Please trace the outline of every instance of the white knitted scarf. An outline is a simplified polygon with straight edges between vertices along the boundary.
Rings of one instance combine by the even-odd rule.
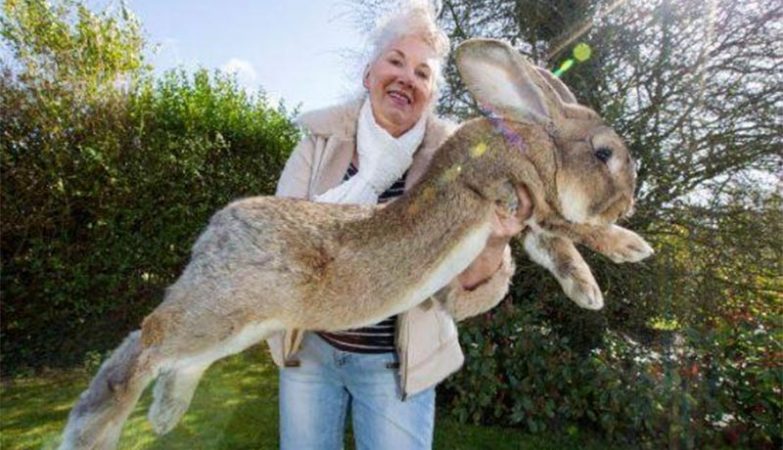
[[[357,122],[356,145],[359,152],[370,157],[377,155],[379,151],[390,152],[386,155],[404,153],[410,158],[423,141],[426,126],[427,114],[423,115],[412,128],[398,138],[392,136],[375,121],[369,98],[367,98],[362,106]],[[381,192],[377,192],[366,179],[357,174],[346,181],[322,194],[315,197],[314,201],[330,203],[376,204]],[[397,179],[404,172],[394,175]],[[374,161],[368,161],[368,167]],[[363,170],[360,163],[359,171]]]

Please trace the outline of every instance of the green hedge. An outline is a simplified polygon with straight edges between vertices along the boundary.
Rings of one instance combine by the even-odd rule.
[[[598,277],[607,289],[607,311],[596,313],[578,309],[565,298],[553,280],[542,281],[542,270],[523,263],[517,273],[511,298],[486,315],[460,325],[460,339],[467,356],[465,366],[447,381],[439,393],[442,409],[460,421],[518,427],[537,433],[576,433],[578,429],[591,428],[611,440],[635,448],[780,448],[783,411],[780,321],[779,299],[773,290],[766,295],[750,294],[732,304],[722,301],[720,309],[704,316],[704,324],[660,321],[640,328],[637,319],[623,311],[623,291],[604,273]],[[678,280],[668,273],[675,266],[666,248],[658,250],[659,268],[647,267],[646,284],[636,285],[638,290],[659,299],[658,309],[663,312]],[[617,268],[614,276],[629,283],[635,279]]]
[[[30,83],[6,70],[2,77],[2,149],[2,364],[5,374],[29,367],[69,365],[82,362],[87,352],[109,350],[161,300],[164,289],[177,275],[188,259],[190,246],[213,212],[238,197],[271,194],[283,165],[299,136],[285,108],[271,108],[263,96],[249,97],[232,78],[203,71],[190,75],[174,70],[157,82],[143,81],[132,86],[105,90],[99,95],[85,95],[68,85]]]

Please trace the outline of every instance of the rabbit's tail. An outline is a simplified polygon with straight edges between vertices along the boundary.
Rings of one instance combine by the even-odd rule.
[[[189,407],[198,383],[209,364],[175,368],[162,372],[155,384],[153,395],[153,402],[149,410],[148,418],[155,432],[159,434],[165,434],[174,428]]]
[[[159,365],[154,362],[149,349],[143,349],[140,330],[130,334],[101,367],[87,389],[80,397],[76,405],[71,412],[64,432],[60,450],[81,449],[112,449],[116,447],[124,423],[130,414],[144,389],[157,373]]]

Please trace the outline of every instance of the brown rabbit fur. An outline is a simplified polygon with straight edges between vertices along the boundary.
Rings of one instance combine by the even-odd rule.
[[[558,80],[531,65],[505,42],[478,39],[464,42],[457,51],[458,68],[469,89],[483,105],[491,105],[496,117],[467,121],[439,150],[422,182],[386,208],[323,204],[283,198],[257,197],[236,201],[217,213],[194,246],[191,260],[180,278],[167,290],[165,301],[144,320],[141,331],[132,333],[103,366],[70,414],[61,448],[100,449],[115,447],[123,424],[147,384],[157,377],[149,419],[159,434],[171,430],[187,409],[201,375],[212,362],[246,348],[283,329],[336,330],[363,326],[406,310],[432,296],[466,268],[482,250],[490,234],[493,215],[516,207],[515,186],[525,184],[535,207],[525,237],[525,247],[532,258],[555,274],[568,295],[583,307],[598,309],[603,303],[600,290],[573,242],[583,243],[619,262],[640,260],[653,252],[636,234],[611,224],[632,209],[635,178],[633,161],[620,140],[595,113],[576,104],[572,94]]]

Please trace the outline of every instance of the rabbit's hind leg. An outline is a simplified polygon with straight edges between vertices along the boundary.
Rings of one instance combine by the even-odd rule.
[[[186,367],[172,368],[161,373],[155,385],[153,392],[153,401],[148,413],[148,418],[154,431],[160,435],[165,434],[173,429],[188,409],[197,386],[203,374],[210,365],[203,364]]]
[[[209,366],[216,361],[233,354],[238,353],[266,338],[272,333],[283,328],[275,321],[269,320],[256,324],[248,324],[243,329],[206,351],[189,356],[173,363],[168,370],[162,372],[156,383],[153,394],[153,401],[148,414],[148,418],[157,434],[165,434],[173,429],[187,410],[202,376]]]
[[[60,446],[60,450],[81,449],[111,449],[115,448],[124,424],[147,384],[154,379],[163,364],[162,359],[155,349],[143,348],[139,331],[130,334],[101,367],[70,413]]]

